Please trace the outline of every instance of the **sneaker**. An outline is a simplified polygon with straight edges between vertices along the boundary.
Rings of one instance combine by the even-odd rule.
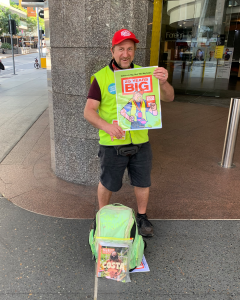
[[[153,227],[152,223],[148,220],[146,213],[145,215],[140,215],[142,216],[137,215],[136,219],[138,227],[139,233],[141,235],[145,237],[152,237],[154,235],[153,232]]]

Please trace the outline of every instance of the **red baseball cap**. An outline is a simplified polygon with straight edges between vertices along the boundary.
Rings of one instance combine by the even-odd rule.
[[[116,45],[127,39],[133,40],[135,43],[139,43],[139,41],[136,37],[135,34],[130,31],[126,29],[122,29],[116,32],[115,33],[112,40],[112,46]]]

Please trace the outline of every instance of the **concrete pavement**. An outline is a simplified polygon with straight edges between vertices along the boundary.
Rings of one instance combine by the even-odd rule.
[[[219,167],[228,116],[228,103],[207,102],[208,99],[198,98],[199,102],[205,101],[205,105],[199,104],[197,98],[181,96],[175,97],[181,102],[162,103],[163,129],[149,131],[154,156],[152,178],[152,184],[148,214],[155,226],[155,236],[147,241],[146,257],[151,272],[131,274],[132,283],[124,284],[105,279],[94,280],[94,267],[88,242],[88,228],[97,209],[96,186],[82,186],[63,181],[55,176],[50,167],[50,146],[48,112],[47,106],[46,77],[44,69],[19,73],[21,80],[14,76],[4,79],[0,78],[1,86],[0,110],[1,114],[0,149],[8,136],[9,149],[0,163],[0,244],[0,300],[51,299],[93,299],[95,290],[98,300],[113,299],[208,300],[215,299],[219,300],[240,299],[239,235],[240,219],[239,200],[240,196],[240,143],[238,138],[234,160],[236,168],[227,170]],[[120,192],[113,194],[112,202],[120,202],[137,210],[131,186],[124,185]],[[18,123],[20,127],[26,129],[17,130],[15,119],[23,121]],[[31,84],[30,96],[26,91]],[[19,88],[24,96],[18,95]]]
[[[0,137],[0,163],[9,152],[10,152],[12,148],[28,130],[48,106],[46,73],[46,69],[35,70],[32,62],[32,69],[24,69],[22,70],[16,69],[16,75],[13,75],[13,71],[12,68],[6,68],[6,71],[2,71],[0,75]],[[32,59],[35,54],[30,54],[28,58]]]

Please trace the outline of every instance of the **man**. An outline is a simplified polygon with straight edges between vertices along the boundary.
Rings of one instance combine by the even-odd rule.
[[[194,59],[192,60],[195,61],[204,61],[203,54],[202,50],[200,49],[198,49],[196,53],[196,55]]]
[[[209,61],[216,61],[215,56],[214,58],[215,51],[212,51],[212,49],[209,53]]]
[[[115,251],[113,251],[110,256],[110,258],[106,261],[105,268],[108,271],[110,278],[114,278],[117,279],[117,277],[121,274],[122,270],[120,267],[120,266],[122,263],[121,259],[118,258],[118,253]],[[108,266],[108,263],[115,263],[110,268],[106,267]]]
[[[98,200],[100,209],[109,203],[112,192],[116,192],[122,187],[122,178],[125,170],[127,167],[132,186],[133,184],[138,207],[137,220],[139,231],[143,236],[153,236],[153,226],[147,217],[146,212],[149,196],[149,188],[151,184],[150,174],[151,170],[152,154],[148,136],[148,130],[127,131],[126,134],[117,123],[112,121],[117,119],[116,93],[115,89],[114,70],[125,69],[140,67],[132,63],[135,55],[136,43],[139,42],[133,33],[125,29],[121,29],[113,35],[111,52],[113,58],[109,65],[97,72],[92,78],[92,84],[90,88],[86,105],[84,112],[84,116],[88,122],[99,129],[100,143],[99,155],[101,162],[101,172],[100,181],[98,187]],[[171,85],[167,82],[168,74],[166,69],[157,67],[153,75],[159,80],[161,92],[161,100],[169,102],[174,100],[174,91]],[[124,145],[130,148],[128,152],[121,151],[120,147]],[[125,133],[125,139],[122,138]],[[127,156],[123,156],[127,153]]]

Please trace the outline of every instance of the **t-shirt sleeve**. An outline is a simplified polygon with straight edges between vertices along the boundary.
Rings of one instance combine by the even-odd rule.
[[[88,97],[89,98],[99,101],[101,101],[101,91],[97,81],[95,77],[91,85],[89,90]]]
[[[129,102],[124,106],[124,108],[128,113],[132,108],[132,104],[133,103]]]

